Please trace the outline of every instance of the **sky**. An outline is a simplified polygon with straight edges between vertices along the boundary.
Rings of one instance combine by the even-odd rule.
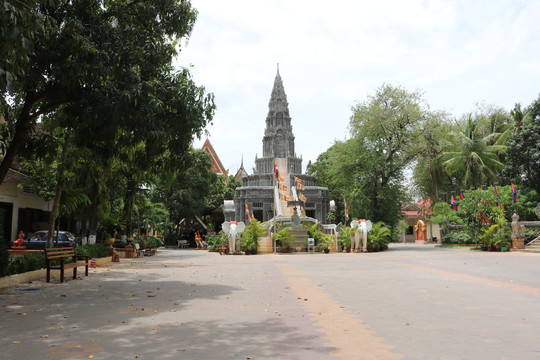
[[[474,111],[479,103],[501,107],[509,111],[517,103],[529,105],[540,96],[540,1],[500,0],[431,1],[409,0],[346,1],[292,0],[191,0],[192,5],[199,13],[191,38],[183,42],[174,66],[189,68],[195,82],[214,94],[217,109],[212,123],[207,129],[209,138],[224,166],[234,176],[243,159],[245,169],[252,174],[256,154],[262,157],[262,142],[270,97],[278,65],[289,105],[297,155],[302,157],[304,169],[309,159],[313,162],[337,140],[343,140],[349,137],[348,126],[354,104],[365,102],[383,84],[399,86],[409,91],[421,91],[431,110],[444,111],[456,118]],[[204,136],[193,145],[200,148],[206,137]]]

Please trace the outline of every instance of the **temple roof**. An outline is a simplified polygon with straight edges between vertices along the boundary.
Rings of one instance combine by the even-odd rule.
[[[215,172],[217,175],[221,175],[228,176],[228,170],[224,168],[224,167],[219,158],[215,150],[211,144],[208,138],[207,138],[202,147],[201,150],[206,151],[210,156],[212,161],[212,165],[211,170]]]

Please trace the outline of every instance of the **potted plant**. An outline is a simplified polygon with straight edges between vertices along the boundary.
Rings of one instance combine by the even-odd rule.
[[[320,250],[321,251],[325,253],[329,253],[332,246],[333,240],[334,240],[332,235],[328,234],[326,235],[322,234],[324,235],[319,239],[319,243],[318,247]]]
[[[487,229],[483,229],[483,233],[481,236],[483,246],[487,246],[489,251],[502,250],[502,248],[506,248],[504,251],[508,250],[510,243],[510,238],[511,232],[509,227],[505,225],[505,221],[504,217],[500,217],[496,220],[496,224],[491,225]]]
[[[350,252],[351,248],[351,238],[352,232],[350,228],[348,227],[343,227],[338,235],[338,238],[344,251],[349,252]]]
[[[294,235],[291,232],[292,228],[290,227],[285,227],[276,232],[275,236],[275,240],[278,241],[281,245],[281,251],[284,252],[289,252],[292,247],[293,244],[295,239]]]
[[[304,224],[304,228],[305,228],[307,232],[309,237],[314,239],[316,247],[318,245],[320,240],[324,235],[319,229],[318,231],[319,226],[320,226],[318,222],[313,224],[305,223]]]
[[[245,228],[245,230],[240,239],[241,249],[247,254],[257,254],[258,242],[260,237],[261,237],[268,232],[263,226],[257,219],[253,219],[253,222]]]
[[[392,233],[390,229],[386,227],[382,221],[373,224],[371,231],[368,234],[368,239],[367,243],[368,251],[379,251],[386,250],[390,241]]]

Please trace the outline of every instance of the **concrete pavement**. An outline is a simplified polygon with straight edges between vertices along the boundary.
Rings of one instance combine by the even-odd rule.
[[[240,256],[222,256],[204,251],[168,249],[160,250],[157,256],[134,259],[121,259],[120,263],[94,270],[90,276],[60,284],[37,282],[0,291],[0,343],[3,359],[375,359],[540,359],[540,254],[474,252],[469,250],[441,249],[430,246],[392,244],[389,251],[365,254],[303,254]]]

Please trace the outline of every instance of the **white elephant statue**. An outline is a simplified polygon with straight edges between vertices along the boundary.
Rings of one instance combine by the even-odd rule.
[[[356,252],[361,251],[367,251],[367,237],[368,233],[372,228],[372,224],[370,220],[361,219],[359,220],[353,220],[351,223],[351,229],[355,238],[351,237],[351,252],[356,251]],[[362,243],[360,242],[362,239]]]
[[[229,253],[236,253],[236,243],[238,235],[244,232],[245,226],[244,222],[230,221],[232,222],[226,222],[222,223],[222,228],[225,234],[227,234],[229,243]]]

